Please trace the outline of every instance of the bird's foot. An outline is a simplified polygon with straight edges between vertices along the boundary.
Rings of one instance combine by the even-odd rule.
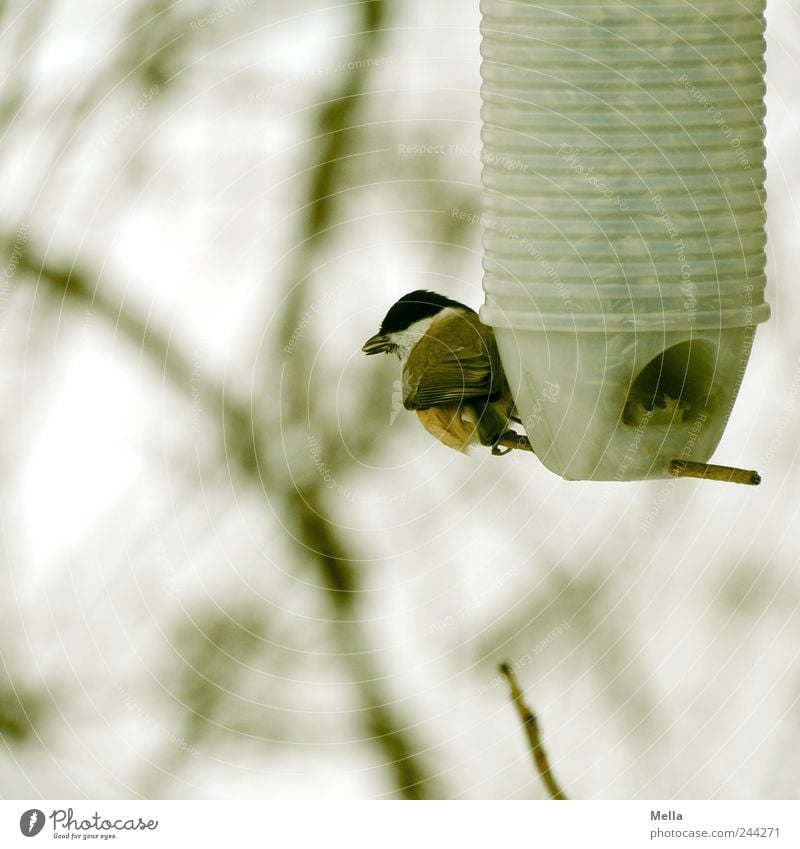
[[[492,456],[502,456],[515,449],[522,450],[534,453],[527,436],[519,434],[512,430],[509,430],[500,435],[492,447]]]

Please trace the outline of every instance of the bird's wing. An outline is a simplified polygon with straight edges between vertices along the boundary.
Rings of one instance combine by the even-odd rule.
[[[492,329],[481,324],[476,313],[448,312],[433,322],[427,332],[409,353],[403,369],[403,404],[408,409],[422,409],[472,398],[492,395],[503,387],[504,378]]]

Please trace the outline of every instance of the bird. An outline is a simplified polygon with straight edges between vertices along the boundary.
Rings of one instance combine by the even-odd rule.
[[[503,370],[495,338],[491,328],[481,323],[476,312],[464,304],[432,291],[419,289],[403,295],[386,313],[378,332],[364,343],[362,350],[367,356],[382,353],[397,355],[401,362],[402,403],[406,409],[415,411],[425,429],[443,444],[462,453],[476,445],[490,446],[494,455],[501,455],[514,448],[531,451],[528,439],[510,428],[510,421],[517,421],[514,400]]]

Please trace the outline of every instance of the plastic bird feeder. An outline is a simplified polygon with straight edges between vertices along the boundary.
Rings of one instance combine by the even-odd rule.
[[[764,290],[764,0],[692,0],[576,3],[482,0],[482,34],[484,303],[480,318],[493,327],[522,422],[537,456],[549,469],[568,479],[630,480],[667,477],[670,460],[707,461],[720,441],[746,367],[756,325],[769,317]]]

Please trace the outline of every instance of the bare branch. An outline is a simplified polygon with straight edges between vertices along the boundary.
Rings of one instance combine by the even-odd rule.
[[[568,798],[560,787],[551,770],[547,754],[541,741],[537,718],[524,702],[515,674],[509,663],[503,662],[499,667],[501,673],[505,676],[509,683],[511,697],[529,742],[534,764],[551,799],[556,800],[564,800]]]

